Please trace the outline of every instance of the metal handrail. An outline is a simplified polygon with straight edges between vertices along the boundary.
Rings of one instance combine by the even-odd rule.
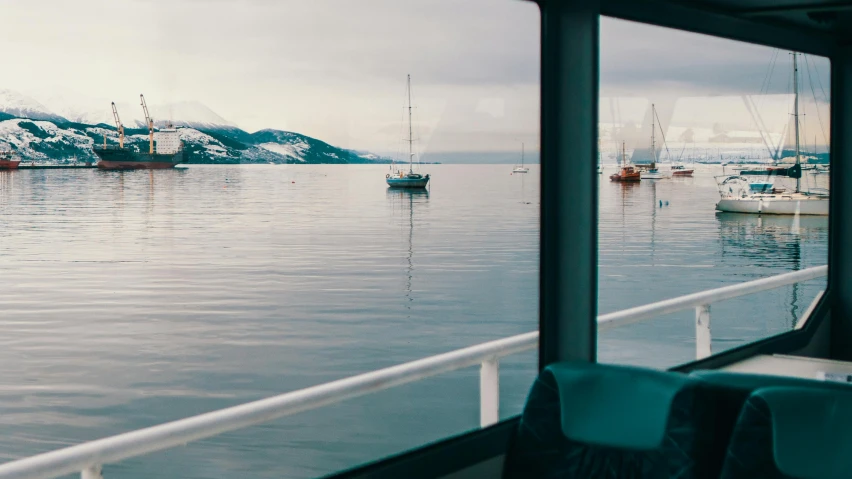
[[[189,442],[276,419],[440,374],[480,364],[481,423],[483,427],[499,421],[499,358],[536,348],[540,334],[536,331],[485,343],[252,402],[151,427],[117,435],[10,462],[0,465],[0,479],[48,479],[79,471],[83,479],[101,479],[101,465],[185,444]],[[701,292],[599,316],[598,321],[601,330],[632,323],[657,316],[694,308],[706,315],[699,317],[706,321],[707,331],[706,341],[709,341],[709,304],[817,278],[827,275],[827,267],[822,266]],[[697,356],[704,354],[700,345]],[[704,352],[709,354],[709,342]],[[702,334],[697,328],[697,338]]]
[[[828,266],[817,266],[794,272],[786,273],[751,281],[699,292],[624,310],[598,316],[598,331],[601,331],[684,310],[777,288],[822,277],[828,274]]]

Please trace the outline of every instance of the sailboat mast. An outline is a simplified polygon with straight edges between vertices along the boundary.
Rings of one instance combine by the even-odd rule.
[[[521,167],[525,166],[524,165],[524,144],[522,141],[522,150]]]
[[[408,106],[409,120],[409,158],[410,174],[413,174],[413,145],[412,122],[412,108],[411,104],[410,83],[410,74],[408,74],[407,77]]]
[[[794,111],[795,133],[795,164],[800,166],[800,149],[799,126],[799,101],[798,82],[797,53],[793,52],[793,74],[794,96]],[[800,178],[796,178],[796,192],[800,192]]]
[[[655,106],[652,102],[652,120],[651,149],[652,161],[651,168],[655,168],[655,164],[657,159],[656,155],[655,138]]]

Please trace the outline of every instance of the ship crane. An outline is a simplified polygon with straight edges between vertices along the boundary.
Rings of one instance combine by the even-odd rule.
[[[148,109],[143,95],[140,93],[141,104],[149,131],[149,154],[154,154],[154,123],[152,118],[150,117]]]
[[[124,143],[124,128],[120,121],[120,119],[114,102],[112,102],[112,110],[114,118],[119,135],[119,147],[123,149]]]

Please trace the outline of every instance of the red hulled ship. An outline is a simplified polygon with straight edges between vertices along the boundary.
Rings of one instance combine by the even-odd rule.
[[[21,161],[13,156],[12,151],[0,151],[0,170],[10,170],[17,169]]]

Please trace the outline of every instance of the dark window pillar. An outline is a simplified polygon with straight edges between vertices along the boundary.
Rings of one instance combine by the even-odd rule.
[[[829,266],[829,294],[831,321],[831,357],[844,360],[852,360],[852,188],[849,181],[852,176],[852,47],[848,46],[838,48],[836,53],[832,56],[831,107],[830,203]]]
[[[597,241],[598,191],[597,156],[599,69],[599,0],[541,0],[542,41],[541,46],[541,174],[540,367],[556,361],[569,360],[596,361],[597,274]]]

